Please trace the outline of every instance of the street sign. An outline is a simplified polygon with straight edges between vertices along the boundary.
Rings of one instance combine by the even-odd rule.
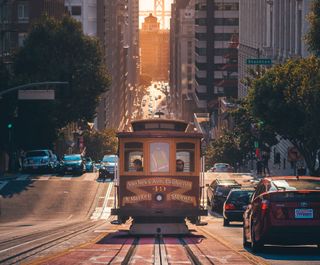
[[[272,64],[272,60],[271,59],[263,58],[256,58],[252,59],[248,59],[246,60],[246,64],[251,65],[270,65]]]
[[[55,98],[55,91],[50,89],[51,90],[19,90],[18,93],[18,99],[21,100],[54,100]]]

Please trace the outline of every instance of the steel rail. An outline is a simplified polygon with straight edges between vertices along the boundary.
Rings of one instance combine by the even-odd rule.
[[[140,238],[141,237],[136,237],[133,242],[128,251],[124,259],[121,263],[121,265],[128,265],[132,258],[136,249],[137,245],[139,244]]]
[[[27,259],[43,251],[51,248],[60,244],[65,241],[87,232],[101,225],[101,222],[96,222],[88,224],[76,227],[76,231],[67,232],[65,231],[60,231],[60,234],[62,233],[62,235],[60,235],[54,238],[45,242],[30,247],[26,249],[24,249],[19,252],[4,258],[0,259],[0,264],[15,264]],[[41,238],[36,239],[38,240],[45,239],[43,238],[45,237]]]
[[[59,231],[57,230],[61,229],[65,230],[66,229],[71,228],[78,225],[84,223],[82,222],[76,222],[78,223],[73,223],[66,225],[56,227],[49,230],[41,231],[30,234],[19,236],[13,237],[6,240],[4,240],[0,241],[0,254],[4,245],[9,245],[10,248],[10,244],[13,245],[20,244],[34,239],[35,237],[44,235],[46,236],[58,233]]]
[[[197,256],[196,256],[188,245],[183,238],[184,237],[179,237],[178,239],[180,243],[184,248],[189,259],[193,265],[202,265],[202,264],[199,260]]]

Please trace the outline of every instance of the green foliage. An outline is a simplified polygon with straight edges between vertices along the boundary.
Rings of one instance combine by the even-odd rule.
[[[310,27],[308,32],[305,37],[306,43],[307,43],[309,47],[309,51],[313,51],[316,55],[320,56],[320,1],[318,0],[314,0],[311,7],[311,11],[307,18],[310,24]]]
[[[105,129],[105,130],[101,132],[97,131],[89,131],[85,132],[84,136],[84,140],[86,148],[86,155],[91,157],[93,160],[97,161],[102,159],[104,155],[109,154],[115,154],[117,153],[118,143],[115,130],[113,129]]]
[[[315,57],[300,59],[290,59],[285,64],[276,66],[267,71],[261,78],[255,80],[249,92],[248,98],[251,112],[257,119],[261,120],[274,132],[291,141],[305,158],[308,168],[313,175],[320,175],[320,170],[315,168],[316,162],[316,156],[320,146],[320,69],[320,61]]]
[[[205,158],[206,156],[206,164],[208,168],[212,167],[214,163],[223,162],[228,163],[232,165],[236,165],[236,163],[242,160],[242,152],[239,147],[239,143],[237,142],[238,138],[234,135],[234,133],[227,131],[225,131],[223,135],[217,139],[213,140],[208,147],[206,151]]]
[[[46,146],[51,144],[57,136],[57,131],[68,124],[79,120],[92,121],[95,115],[95,111],[99,101],[99,97],[107,88],[109,84],[109,80],[103,59],[103,54],[98,40],[83,34],[80,23],[67,16],[60,21],[44,16],[40,21],[34,24],[23,46],[16,56],[14,62],[15,81],[16,85],[44,81],[68,81],[70,85],[56,87],[56,100],[49,102],[23,102],[19,103],[18,127],[22,129],[20,135],[17,136],[21,141],[20,145],[28,145],[23,148]]]

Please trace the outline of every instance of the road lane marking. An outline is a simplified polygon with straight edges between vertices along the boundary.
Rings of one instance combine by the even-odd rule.
[[[21,175],[17,178],[15,179],[20,181],[21,180],[25,180],[29,178],[31,176],[28,174],[24,174],[22,175]]]
[[[9,182],[7,181],[0,181],[0,190]]]

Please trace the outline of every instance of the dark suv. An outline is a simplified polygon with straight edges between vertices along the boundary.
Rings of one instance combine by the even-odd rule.
[[[236,180],[232,179],[215,179],[209,186],[208,184],[207,195],[207,201],[208,205],[210,205],[212,210],[215,211],[221,212],[223,207],[223,205],[231,189],[240,188],[241,188],[241,184],[239,184]]]

